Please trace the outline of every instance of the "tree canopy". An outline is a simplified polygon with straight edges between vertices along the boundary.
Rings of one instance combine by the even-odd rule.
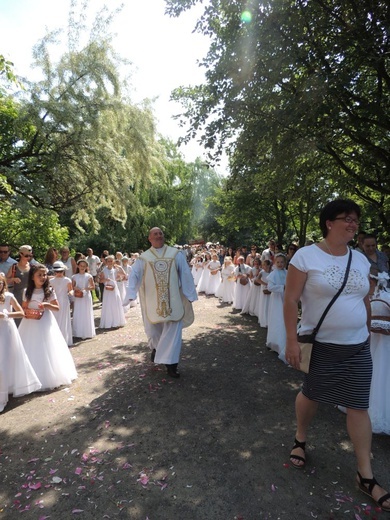
[[[0,84],[7,82],[7,89],[0,89],[0,200],[2,204],[3,239],[16,246],[20,238],[29,243],[22,231],[27,222],[46,218],[58,235],[46,231],[46,238],[38,241],[36,234],[32,233],[36,250],[51,245],[60,246],[57,239],[67,240],[75,249],[84,251],[86,247],[133,250],[147,246],[148,228],[157,225],[163,227],[170,242],[183,243],[199,233],[198,228],[204,215],[203,198],[210,193],[210,186],[219,184],[218,176],[199,160],[189,164],[184,161],[175,143],[157,134],[152,102],[148,99],[138,104],[132,102],[128,78],[132,74],[131,63],[117,55],[109,28],[112,20],[118,13],[111,13],[105,8],[97,15],[90,28],[86,24],[87,1],[72,0],[67,29],[50,31],[33,48],[34,65],[41,75],[37,81],[23,79],[24,88],[20,90],[19,78],[13,76],[11,63],[0,59]],[[66,35],[66,49],[59,56],[56,45]],[[18,220],[19,225],[8,231],[9,216]],[[40,231],[45,233],[45,227],[39,226]]]
[[[5,131],[0,154],[0,166],[13,193],[28,200],[33,206],[50,209],[59,213],[66,208],[79,223],[96,223],[95,216],[97,210],[102,207],[110,208],[117,220],[126,221],[126,202],[137,185],[147,183],[151,169],[159,160],[159,147],[156,140],[154,122],[150,106],[133,106],[122,94],[118,66],[115,62],[112,49],[108,41],[103,39],[91,41],[80,51],[71,51],[62,56],[57,65],[51,62],[48,48],[52,37],[46,36],[35,49],[35,61],[44,74],[44,79],[35,83],[26,83],[28,88],[20,100],[2,98],[1,125]]]
[[[313,189],[320,201],[340,193],[351,195],[371,207],[373,217],[369,227],[388,229],[390,181],[390,90],[389,45],[390,10],[388,2],[364,0],[273,0],[264,2],[233,0],[209,0],[195,29],[209,35],[211,42],[208,54],[201,64],[206,70],[206,82],[201,85],[178,87],[172,96],[183,103],[182,123],[188,127],[186,140],[197,134],[215,158],[225,146],[229,151],[235,188],[242,189],[246,182],[258,188],[265,183],[260,180],[265,177],[270,180],[263,194],[268,205],[269,198],[281,204],[281,187],[288,207],[299,206],[303,195]],[[167,13],[176,17],[199,0],[166,0]],[[313,169],[319,165],[322,169],[314,173]],[[273,232],[283,231],[276,227]],[[318,203],[311,208],[316,211]]]

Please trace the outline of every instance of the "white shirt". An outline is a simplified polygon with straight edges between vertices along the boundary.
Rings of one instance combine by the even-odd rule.
[[[362,343],[367,339],[368,335],[366,307],[363,300],[369,291],[369,273],[370,265],[365,256],[356,251],[352,250],[352,260],[347,283],[342,292],[332,306],[320,328],[316,338],[319,341],[345,345]],[[320,249],[316,244],[300,248],[291,259],[290,264],[301,271],[307,273],[307,279],[301,296],[302,314],[300,334],[306,334],[311,332],[317,324],[325,308],[341,286],[344,278],[349,255],[349,250],[342,256],[333,257]]]
[[[91,255],[93,256],[87,256],[86,259],[89,267],[89,271],[92,276],[96,276],[97,274],[97,269],[100,263],[100,258],[95,255]]]

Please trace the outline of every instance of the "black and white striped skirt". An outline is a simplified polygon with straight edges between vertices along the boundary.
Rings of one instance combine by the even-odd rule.
[[[302,389],[302,393],[309,399],[317,402],[343,406],[348,408],[364,410],[369,409],[369,397],[372,373],[372,363],[369,340],[357,345],[343,345],[314,342],[309,373],[305,375]]]

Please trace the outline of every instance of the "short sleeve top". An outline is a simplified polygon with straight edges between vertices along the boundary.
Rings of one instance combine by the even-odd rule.
[[[319,341],[345,345],[361,343],[367,339],[369,332],[367,326],[367,314],[364,299],[369,290],[369,274],[370,264],[362,254],[356,251],[352,251],[352,260],[349,275],[346,285],[326,316],[320,328],[316,338]],[[307,279],[301,296],[302,312],[301,327],[300,332],[304,334],[309,333],[314,329],[327,305],[340,288],[344,278],[349,255],[349,250],[342,256],[333,257],[320,249],[316,244],[300,248],[291,259],[290,265],[307,274]]]

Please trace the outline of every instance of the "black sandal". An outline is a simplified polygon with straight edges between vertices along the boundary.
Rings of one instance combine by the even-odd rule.
[[[360,490],[367,495],[372,498],[373,501],[385,512],[390,512],[390,507],[383,507],[383,503],[390,499],[390,493],[387,493],[381,497],[376,501],[372,495],[373,487],[377,486],[381,487],[379,483],[377,482],[375,478],[369,479],[363,478],[359,472],[357,473],[359,480],[358,485]]]
[[[306,459],[304,457],[297,455],[290,454],[290,462],[292,466],[298,469],[303,469],[306,463]],[[292,451],[297,448],[298,448],[302,449],[305,453],[306,440],[305,442],[301,442],[299,441],[295,438],[293,447],[291,451]],[[292,459],[295,459],[304,463],[302,464],[298,464],[294,463]]]

